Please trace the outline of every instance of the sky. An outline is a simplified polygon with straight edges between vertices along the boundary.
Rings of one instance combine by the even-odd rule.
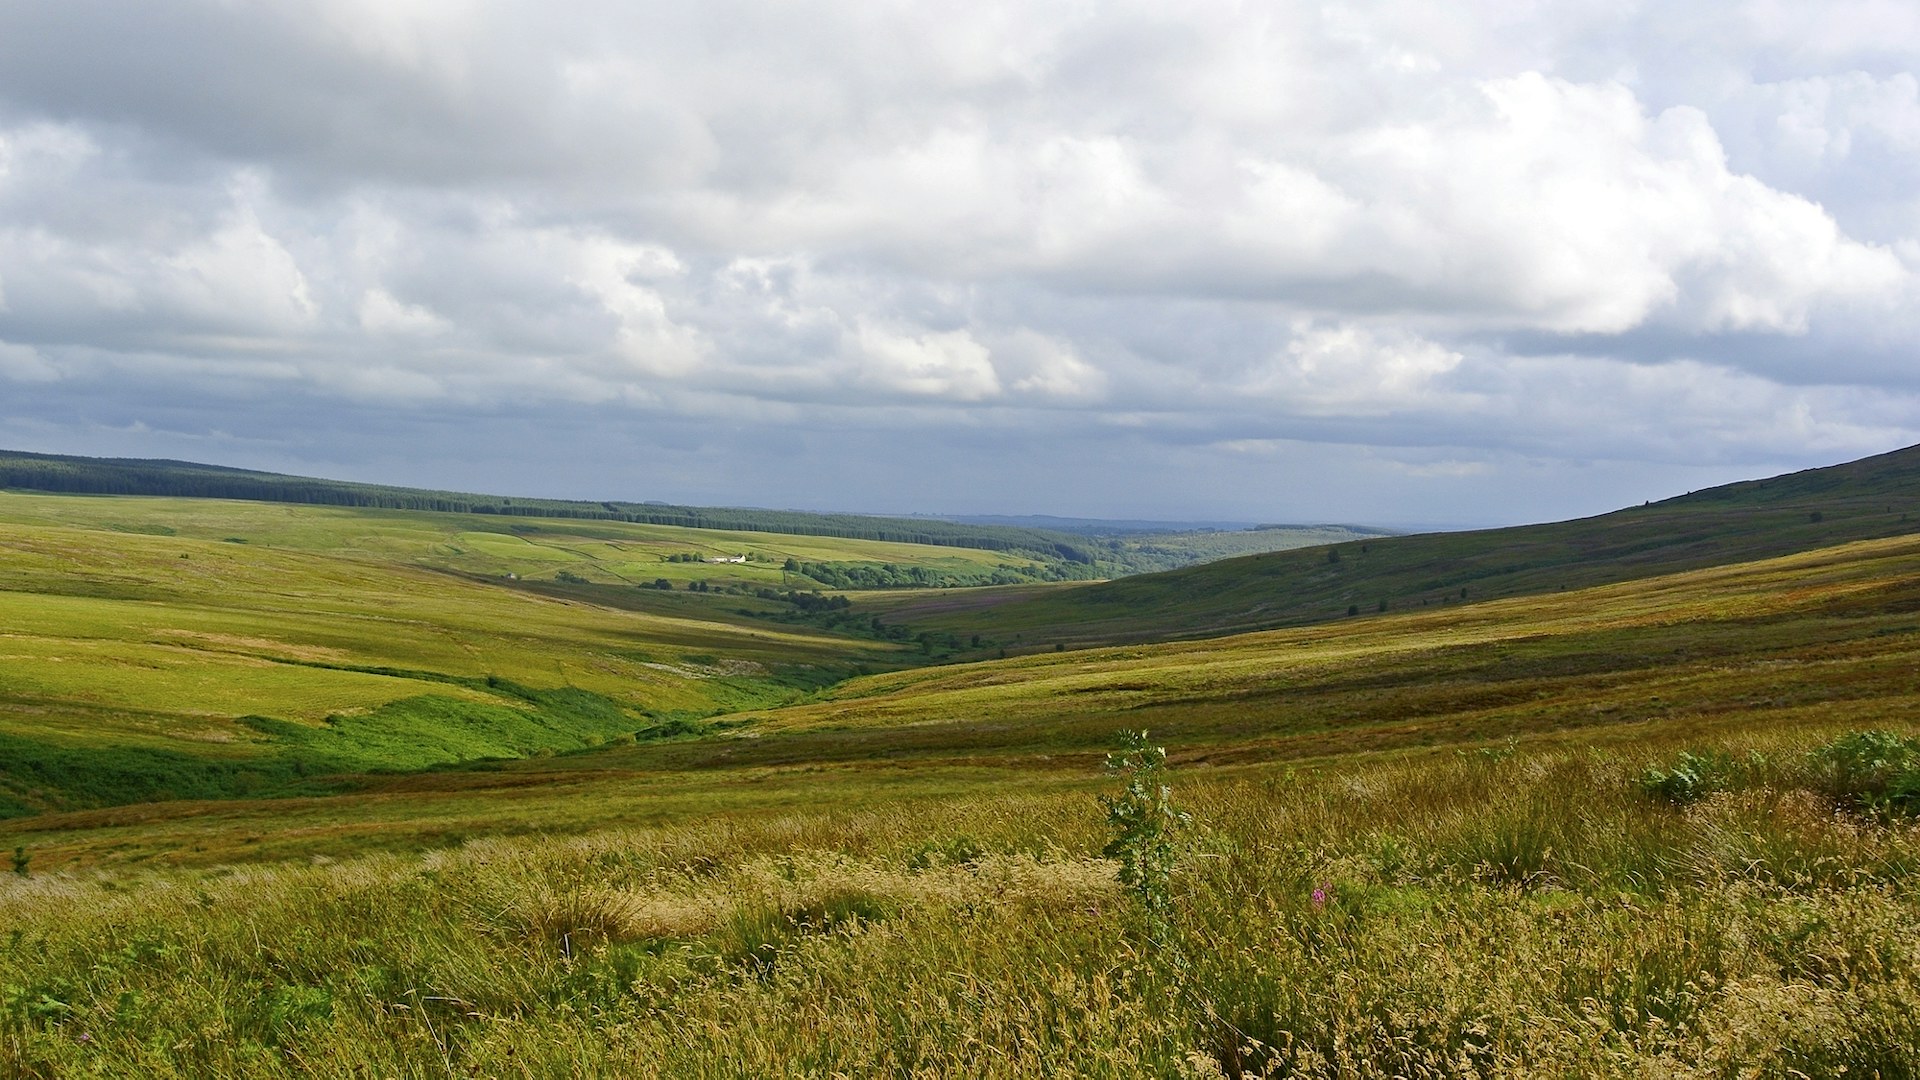
[[[510,494],[836,510],[1426,525],[1508,524],[1590,514],[1715,484],[1848,460],[1920,442],[1920,6],[1909,2],[1165,3],[720,0],[538,4],[504,0],[68,0],[0,3],[0,448],[176,458],[339,478]]]

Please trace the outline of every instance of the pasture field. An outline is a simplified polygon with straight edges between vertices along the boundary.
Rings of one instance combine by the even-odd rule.
[[[305,1076],[1911,1076],[1920,1063],[1920,538],[1905,529],[1763,559],[1203,640],[1070,648],[1007,625],[980,649],[1011,657],[929,667],[921,650],[769,620],[729,598],[627,587],[593,569],[627,525],[546,521],[472,540],[473,518],[244,504],[0,496],[0,766],[0,845],[17,872],[0,874],[0,1076]],[[583,582],[502,579],[498,552],[519,544],[574,552]],[[1126,733],[1145,729],[1168,753],[1166,770],[1103,768]],[[958,593],[856,598],[855,612],[969,607]],[[1072,603],[1090,587],[1029,586],[1031,603]]]
[[[42,815],[0,824],[0,845],[28,843],[43,867],[86,867],[98,861],[214,862],[247,857],[257,845],[300,856],[341,853],[332,844],[403,848],[436,839],[583,829],[658,819],[667,801],[689,816],[727,812],[735,800],[823,798],[842,805],[867,788],[901,798],[924,781],[945,792],[1091,784],[1117,732],[1146,727],[1171,748],[1176,765],[1189,772],[1308,764],[1445,749],[1570,741],[1596,748],[1681,737],[1722,738],[1778,724],[1872,728],[1913,715],[1920,696],[1920,538],[1901,538],[1579,592],[1198,642],[1107,649],[902,671],[851,680],[780,709],[729,713],[701,737],[614,743],[586,752],[403,775],[334,777],[344,793],[304,792],[301,798],[170,802]],[[362,807],[376,808],[380,828],[360,828],[353,820]]]

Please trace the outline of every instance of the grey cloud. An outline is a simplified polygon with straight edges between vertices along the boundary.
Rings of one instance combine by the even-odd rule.
[[[1494,520],[1571,499],[1524,484],[1611,470],[1590,496],[1780,463],[1810,464],[1920,438],[1915,376],[1920,207],[1911,197],[1920,119],[1912,75],[1920,25],[1891,6],[1846,5],[1818,18],[1784,7],[1313,5],[984,5],[966,11],[848,4],[477,5],[332,0],[303,6],[85,1],[0,8],[0,430],[47,449],[200,447],[254,464],[491,487],[486,475],[583,494],[849,506],[1071,512],[1259,517],[1262,497],[1402,520]],[[1037,461],[1103,473],[1098,482],[1053,478]],[[565,463],[589,457],[627,463],[587,475]]]

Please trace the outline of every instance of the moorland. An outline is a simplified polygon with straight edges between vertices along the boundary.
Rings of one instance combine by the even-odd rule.
[[[15,857],[0,885],[0,1072],[25,1076],[594,1076],[1911,1075],[1920,1070],[1920,729],[1913,722],[1920,693],[1920,448],[1554,525],[1429,536],[1330,534],[1307,546],[1096,582],[1059,572],[1063,551],[994,533],[896,538],[645,521],[616,504],[599,517],[214,497],[10,489],[0,497],[0,841]],[[889,568],[880,588],[836,589],[806,567]]]

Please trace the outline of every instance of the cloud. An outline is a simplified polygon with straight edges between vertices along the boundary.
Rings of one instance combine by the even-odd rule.
[[[911,500],[915,481],[874,467],[833,488],[830,442],[855,429],[904,440],[939,437],[987,462],[1006,446],[1138,472],[1136,517],[1200,491],[1165,462],[1226,471],[1324,453],[1370,483],[1454,483],[1501,501],[1500,479],[1560,474],[1525,462],[1640,462],[1672,470],[1818,460],[1920,438],[1920,288],[1920,16],[1869,0],[1812,10],[1786,5],[1429,5],[984,3],[964,14],[849,2],[590,3],[559,14],[525,2],[325,0],[302,9],[193,0],[165,9],[120,0],[0,7],[0,336],[12,415],[120,439],[234,430],[233,410],[295,400],[281,435],[318,460],[347,460],[332,434],[363,418],[474,454],[478,431],[517,411],[554,421],[517,453],[564,462],[585,418],[706,447],[712,476],[740,476],[739,437],[709,442],[685,433],[756,423],[817,460],[794,499],[824,506]],[[261,440],[208,443],[265,456]]]
[[[859,374],[862,382],[909,395],[963,401],[980,401],[1001,395],[1001,385],[987,349],[965,331],[921,332],[894,330],[863,322],[855,330],[852,343],[858,354]]]
[[[1014,392],[1039,398],[1070,402],[1098,400],[1105,393],[1108,381],[1105,373],[1081,356],[1070,342],[1022,328],[1003,336],[992,349],[992,358],[996,369],[1009,379]]]
[[[1431,408],[1441,403],[1442,394],[1436,391],[1436,381],[1461,365],[1462,354],[1404,332],[1377,333],[1355,325],[1316,326],[1304,323],[1296,326],[1293,340],[1245,387],[1249,393],[1275,398],[1293,409],[1324,414],[1378,413],[1404,407]]]
[[[452,324],[424,306],[402,302],[385,289],[376,287],[367,291],[363,296],[358,309],[359,324],[370,334],[381,336],[435,335],[445,333]]]
[[[12,344],[0,340],[0,379],[22,383],[52,382],[60,377],[59,370],[31,347]]]
[[[577,242],[571,258],[576,267],[568,282],[597,300],[618,324],[612,342],[613,351],[635,371],[644,374],[671,376],[688,373],[702,361],[706,349],[698,336],[673,322],[661,293],[651,284],[671,280],[684,272],[684,267],[671,252],[657,246],[625,244],[600,236]]]
[[[152,302],[164,305],[183,317],[208,326],[261,333],[297,332],[317,318],[320,311],[310,294],[306,277],[291,254],[275,237],[266,232],[251,208],[242,205],[210,235],[138,269],[148,280],[140,283],[128,282],[129,290],[140,290],[143,284]]]

